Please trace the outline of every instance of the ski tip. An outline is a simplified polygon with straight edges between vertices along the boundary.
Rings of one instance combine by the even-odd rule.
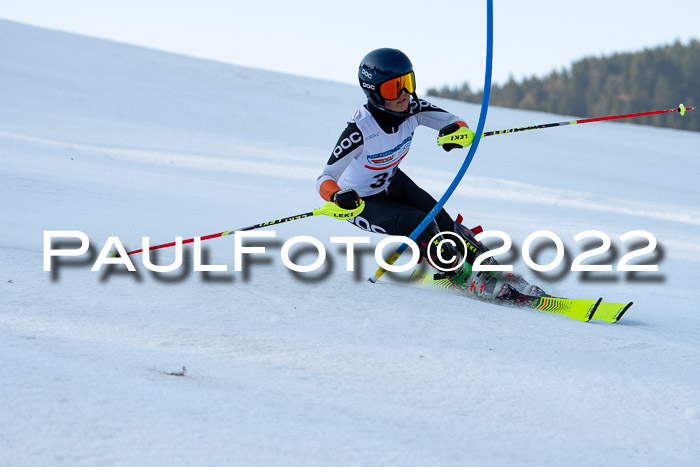
[[[626,306],[622,307],[618,313],[615,317],[614,323],[617,323],[622,317],[629,309],[634,303],[635,302],[629,302]]]
[[[586,317],[587,318],[586,320],[587,322],[591,320],[595,314],[596,311],[598,307],[599,307],[603,300],[601,296],[590,309]]]

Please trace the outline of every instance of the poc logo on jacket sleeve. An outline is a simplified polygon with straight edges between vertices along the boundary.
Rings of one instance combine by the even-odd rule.
[[[360,132],[355,132],[340,141],[333,151],[333,155],[337,158],[342,154],[343,150],[349,149],[353,144],[357,144],[362,142],[362,138]]]

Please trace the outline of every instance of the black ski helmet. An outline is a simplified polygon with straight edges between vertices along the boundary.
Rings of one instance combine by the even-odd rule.
[[[385,99],[381,96],[379,89],[381,84],[388,80],[402,76],[407,74],[413,72],[413,66],[410,60],[404,53],[397,49],[389,48],[382,48],[371,51],[363,58],[358,71],[358,76],[361,88],[367,96],[369,102],[380,109],[386,112],[398,115],[407,115],[384,108]],[[412,95],[417,104],[418,99],[414,91]]]

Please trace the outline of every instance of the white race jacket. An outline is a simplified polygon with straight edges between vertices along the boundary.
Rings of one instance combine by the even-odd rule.
[[[317,189],[320,190],[321,184],[327,180],[333,180],[342,188],[353,188],[362,197],[373,195],[387,189],[394,171],[409,151],[415,130],[420,124],[437,130],[451,123],[462,119],[423,100],[419,100],[420,109],[405,119],[394,133],[388,133],[383,130],[368,109],[363,106],[356,113],[341,136],[322,174],[317,180]]]

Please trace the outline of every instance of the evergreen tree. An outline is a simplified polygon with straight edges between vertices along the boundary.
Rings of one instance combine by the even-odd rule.
[[[587,57],[573,63],[570,70],[555,71],[543,78],[531,77],[518,82],[511,76],[506,84],[492,86],[490,103],[494,105],[585,117],[641,112],[645,111],[672,108],[680,103],[695,107],[700,106],[700,41],[693,39],[686,46],[680,42],[634,53],[619,53],[606,57]],[[681,118],[666,114],[637,118],[628,122],[700,131],[700,110]],[[484,91],[473,92],[467,83],[453,88],[446,86],[439,90],[429,89],[427,94],[480,104]]]

